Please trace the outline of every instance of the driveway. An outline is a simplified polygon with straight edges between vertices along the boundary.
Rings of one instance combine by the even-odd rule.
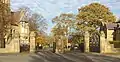
[[[80,51],[76,51],[68,52],[63,54],[59,54],[53,53],[50,51],[41,51],[37,53],[32,53],[28,54],[24,53],[18,54],[0,54],[0,62],[120,62],[120,58],[110,57],[111,56],[98,55],[94,54],[82,53]]]

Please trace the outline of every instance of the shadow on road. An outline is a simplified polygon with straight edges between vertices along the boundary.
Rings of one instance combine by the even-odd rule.
[[[58,54],[53,53],[49,51],[41,51],[37,53],[35,54],[37,55],[31,56],[32,60],[29,61],[32,62],[75,62],[69,59],[65,58],[62,56]]]
[[[50,51],[41,51],[39,52],[34,55],[31,56],[29,56],[33,59],[29,61],[32,62],[120,62],[120,58],[118,58],[107,56],[94,54],[88,53],[82,53],[79,51],[73,51],[62,54],[59,54],[53,53]]]
[[[83,55],[80,51],[68,52],[63,54],[59,54],[53,53],[49,51],[41,51],[37,53],[35,54],[37,55],[31,56],[32,60],[29,61],[32,62],[94,62],[92,60]]]
[[[31,56],[32,60],[29,61],[32,62],[45,62],[44,59],[39,58],[41,57]]]

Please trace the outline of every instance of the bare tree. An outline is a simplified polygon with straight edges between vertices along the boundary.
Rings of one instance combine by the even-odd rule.
[[[4,46],[5,41],[4,43],[4,38],[6,34],[6,33],[10,27],[10,8],[9,3],[7,4],[5,3],[1,0],[0,1],[0,48],[3,48]]]
[[[29,20],[29,24],[31,32],[32,31],[38,31],[43,32],[47,29],[47,25],[46,20],[41,14],[33,13]]]

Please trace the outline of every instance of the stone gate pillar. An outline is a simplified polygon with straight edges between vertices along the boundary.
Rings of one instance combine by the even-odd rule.
[[[106,44],[105,41],[105,34],[102,30],[101,32],[100,39],[100,53],[105,53],[105,47],[106,49],[105,44]]]
[[[85,52],[89,52],[89,32],[87,31],[85,32],[84,41],[84,50]]]
[[[14,41],[14,52],[19,53],[20,51],[20,44],[19,37],[19,33],[18,32],[13,35],[15,35],[14,38],[13,43]]]
[[[30,34],[30,52],[35,52],[35,36],[36,36],[34,31],[33,30]]]

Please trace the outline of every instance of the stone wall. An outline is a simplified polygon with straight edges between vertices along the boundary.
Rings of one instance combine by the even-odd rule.
[[[114,30],[107,30],[107,38],[104,37],[104,33],[101,33],[103,34],[99,37],[101,37],[101,42],[100,40],[101,45],[100,43],[101,47],[101,53],[120,53],[120,50],[116,48],[114,48],[114,44],[110,44],[110,41],[113,41],[113,34]]]
[[[19,53],[20,49],[19,48],[19,40],[20,39],[16,38],[14,39],[13,39],[9,42],[8,43],[6,42],[5,48],[0,48],[0,53]]]
[[[104,32],[101,32],[101,36],[100,36],[100,51],[101,51],[101,53],[112,53],[113,52],[113,45],[112,44],[111,45],[109,41],[113,39],[110,39],[112,36],[109,35],[107,36],[108,37],[108,39],[105,38],[105,35]],[[112,33],[112,31],[109,32]],[[110,36],[110,37],[109,36]],[[109,40],[108,39],[109,39]]]
[[[19,37],[18,26],[12,26],[11,28],[13,29],[9,31],[13,31],[11,33],[7,33],[7,35],[5,37],[5,48],[0,48],[0,53],[19,53],[20,51],[19,47],[20,49],[19,42]],[[11,35],[11,36],[10,37],[10,35]],[[9,37],[9,38],[8,39],[8,37]]]

